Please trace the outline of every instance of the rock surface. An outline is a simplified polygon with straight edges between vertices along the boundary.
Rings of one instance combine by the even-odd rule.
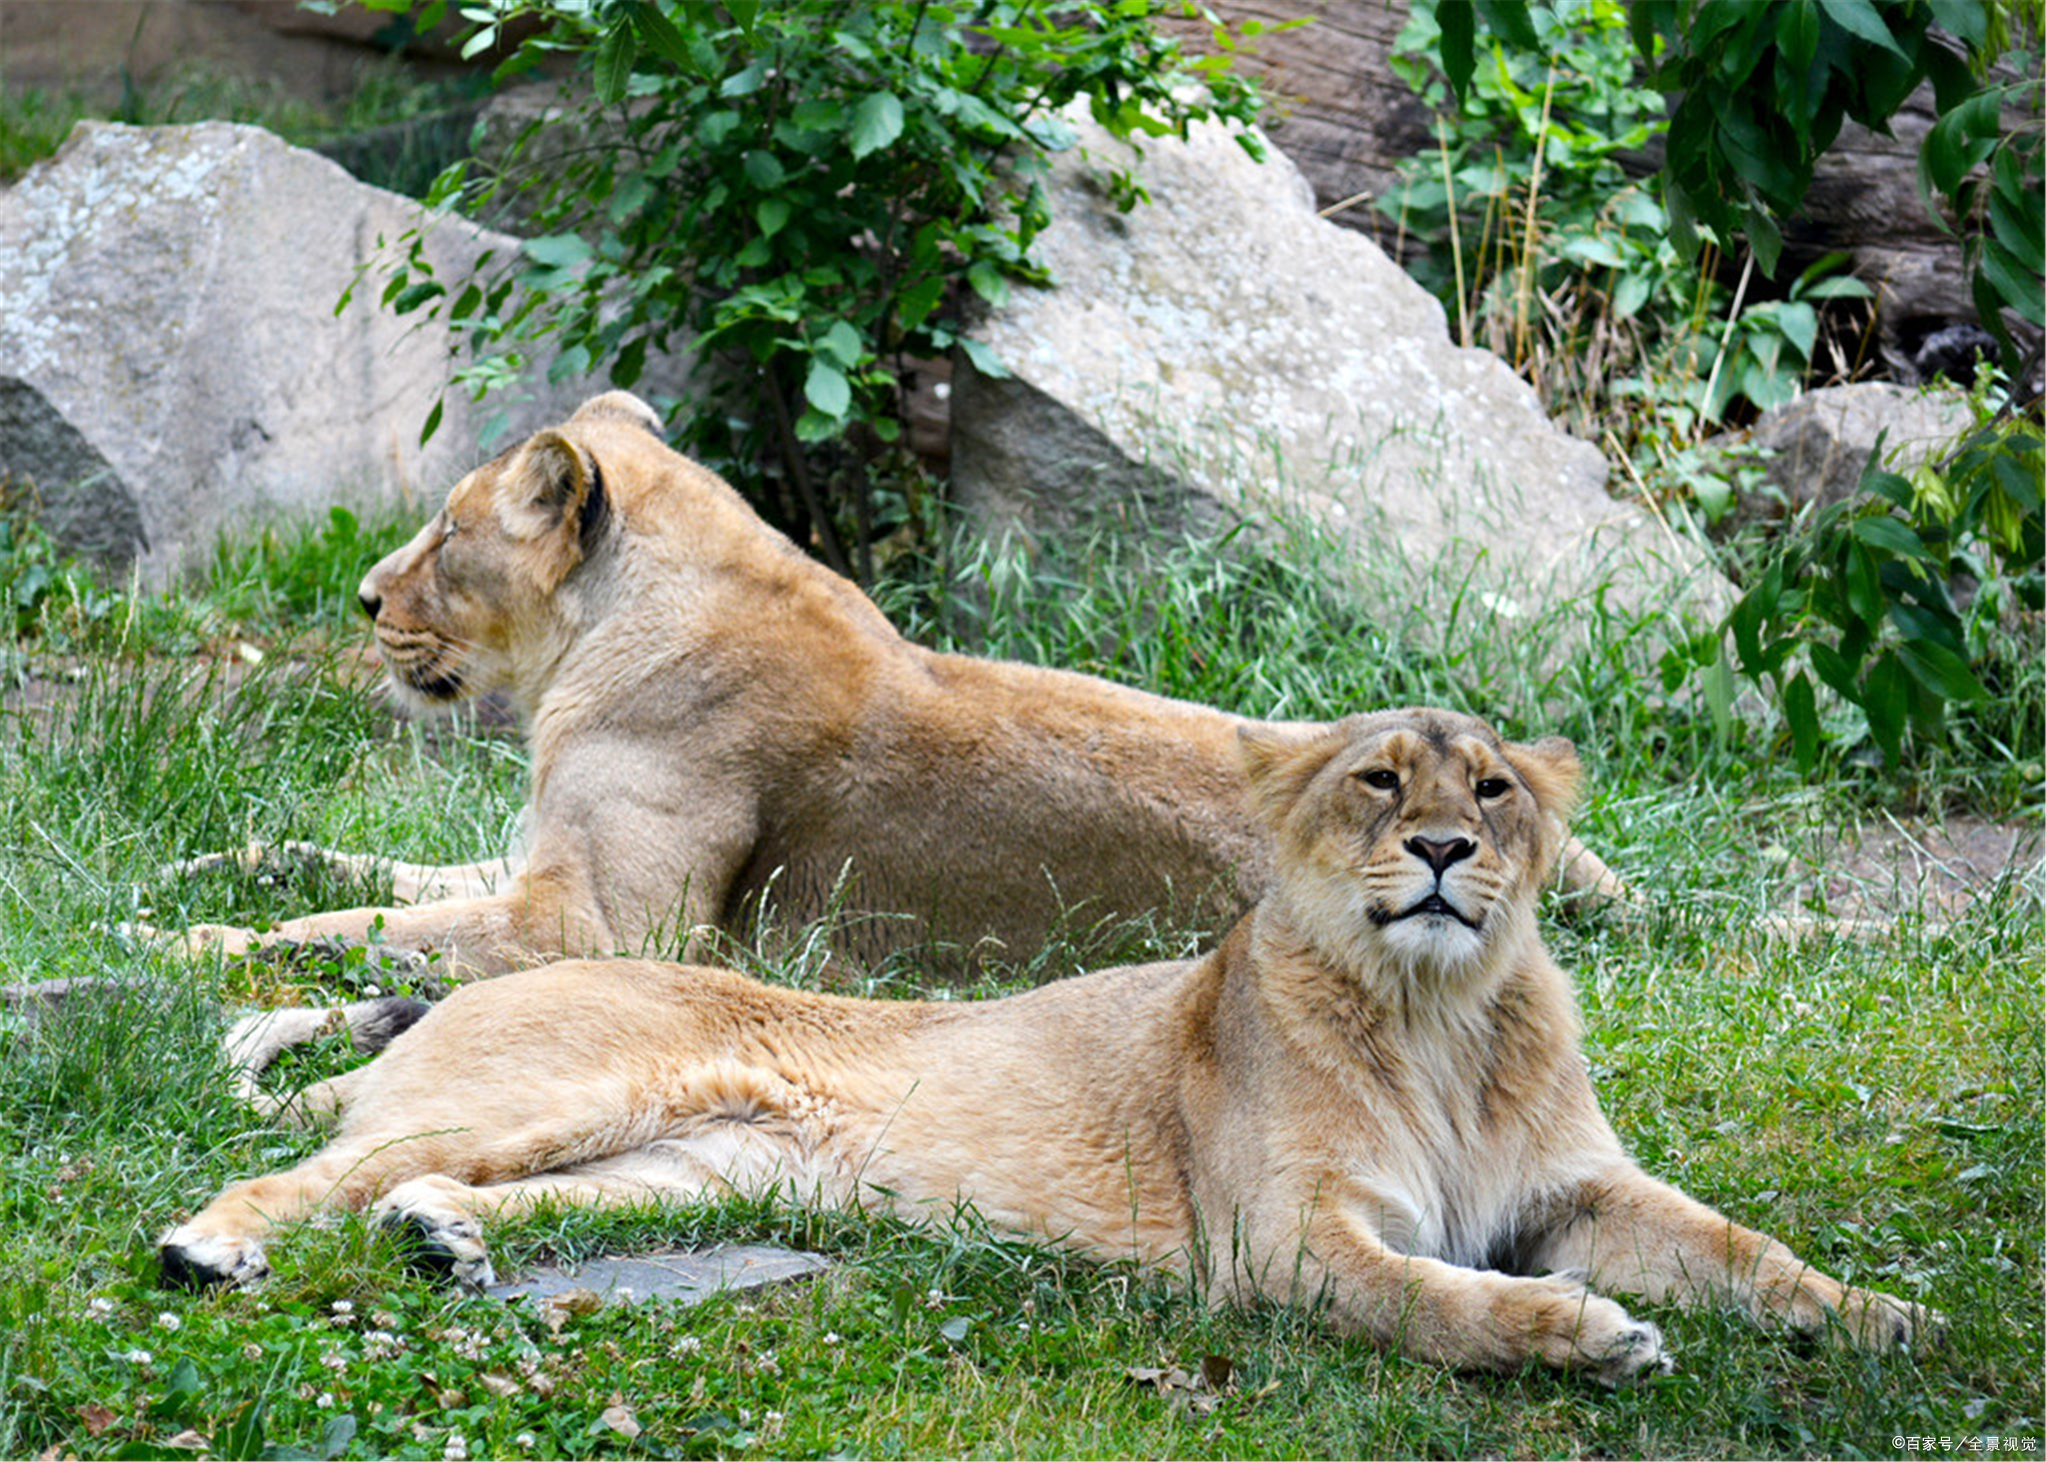
[[[1626,601],[1662,603],[1680,580],[1717,590],[1700,556],[1644,513],[1607,496],[1602,454],[1547,422],[1532,390],[1492,353],[1452,346],[1440,306],[1368,239],[1317,217],[1310,189],[1281,153],[1257,165],[1220,125],[1146,143],[1142,159],[1080,118],[1081,146],[1060,156],[1047,183],[1053,221],[1035,245],[1056,286],[1020,288],[975,331],[1015,374],[1002,380],[960,368],[952,394],[954,488],[967,507],[992,518],[1048,527],[1137,496],[1164,520],[1200,520],[1289,498],[1347,529],[1359,545],[1393,546],[1419,570],[1447,561],[1459,574],[1484,559],[1481,576],[1510,591],[1569,597],[1608,577]],[[1152,201],[1121,213],[1098,178],[1104,166],[1135,164]]]
[[[1833,503],[1854,496],[1864,467],[1881,436],[1881,461],[1890,470],[1905,473],[1953,445],[1972,420],[1965,401],[1957,391],[1922,391],[1886,383],[1858,383],[1813,390],[1763,415],[1749,433],[1749,445],[1765,450],[1764,478],[1783,493],[1790,506]]]
[[[208,551],[218,530],[285,510],[321,512],[334,503],[435,502],[450,481],[476,462],[481,429],[503,410],[514,433],[557,419],[593,387],[581,380],[475,406],[454,390],[431,443],[418,441],[426,414],[457,364],[455,339],[440,323],[380,308],[379,241],[395,244],[419,218],[413,201],[357,183],[336,165],[256,128],[215,123],[155,129],[83,122],[58,154],[0,196],[0,318],[0,477],[42,503],[45,523],[66,546],[119,566],[133,561],[159,583],[191,554]],[[441,281],[457,281],[484,250],[516,248],[515,241],[450,218],[430,230],[426,250]],[[335,306],[363,267],[371,267],[345,311]]]
[[[768,1245],[719,1245],[708,1248],[590,1259],[569,1270],[547,1264],[516,1280],[491,1286],[488,1293],[503,1300],[528,1295],[541,1302],[557,1295],[586,1294],[601,1303],[629,1303],[645,1300],[666,1300],[693,1305],[720,1291],[760,1287],[806,1277],[829,1268],[832,1261],[823,1255]]]

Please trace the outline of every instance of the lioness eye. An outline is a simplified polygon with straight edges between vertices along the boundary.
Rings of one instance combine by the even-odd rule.
[[[1396,791],[1401,783],[1397,772],[1384,768],[1373,768],[1360,773],[1361,779],[1369,786],[1380,791]]]
[[[1491,800],[1504,796],[1512,788],[1508,779],[1493,777],[1479,780],[1475,787],[1475,794],[1482,800]]]

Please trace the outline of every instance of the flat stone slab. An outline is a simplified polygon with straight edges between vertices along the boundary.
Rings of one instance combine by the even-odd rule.
[[[672,1251],[632,1256],[605,1256],[583,1262],[571,1272],[547,1265],[517,1280],[488,1287],[487,1293],[502,1300],[526,1295],[541,1301],[576,1290],[592,1294],[605,1303],[633,1303],[654,1298],[694,1305],[724,1290],[754,1288],[807,1277],[831,1267],[832,1260],[819,1254],[767,1245],[720,1245],[705,1249]]]

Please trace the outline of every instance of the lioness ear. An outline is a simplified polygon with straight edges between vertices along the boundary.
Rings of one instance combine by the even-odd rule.
[[[1262,822],[1275,830],[1310,782],[1347,742],[1347,737],[1332,728],[1295,732],[1268,727],[1239,727],[1238,738],[1251,812]]]
[[[595,465],[577,445],[556,431],[541,431],[524,443],[508,474],[507,493],[500,503],[501,512],[507,513],[506,528],[521,537],[536,537],[554,528],[572,516],[579,518],[591,494],[596,480]]]
[[[657,438],[662,437],[662,422],[657,412],[644,401],[627,391],[615,390],[587,399],[571,417],[571,424],[607,419],[623,420],[638,426]]]
[[[1540,807],[1558,821],[1566,821],[1576,805],[1582,780],[1581,764],[1572,742],[1564,738],[1550,735],[1531,745],[1508,744],[1504,749],[1506,758],[1530,786]]]
[[[542,550],[535,566],[549,593],[582,561],[601,532],[609,508],[597,462],[572,441],[556,431],[542,431],[522,445],[502,481],[496,507],[500,521],[509,534]]]

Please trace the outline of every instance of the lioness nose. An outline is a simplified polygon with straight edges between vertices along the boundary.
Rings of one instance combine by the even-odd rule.
[[[367,579],[358,591],[358,602],[366,615],[373,621],[377,618],[381,607],[381,597],[371,588]]]
[[[1458,837],[1442,840],[1426,838],[1417,835],[1406,840],[1404,846],[1407,851],[1424,860],[1438,877],[1449,867],[1472,856],[1476,850],[1476,844],[1469,839]]]

